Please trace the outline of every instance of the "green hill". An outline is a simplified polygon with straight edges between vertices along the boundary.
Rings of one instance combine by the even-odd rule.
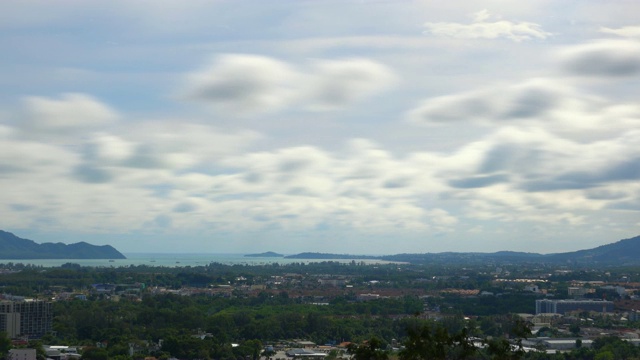
[[[632,238],[620,240],[614,243],[603,245],[595,248],[571,252],[547,255],[548,257],[557,261],[580,263],[598,263],[623,265],[628,264],[636,264],[640,263],[640,235]]]

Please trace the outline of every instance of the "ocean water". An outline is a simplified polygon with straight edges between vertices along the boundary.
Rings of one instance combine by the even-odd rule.
[[[178,254],[156,253],[125,253],[126,259],[22,259],[18,260],[0,259],[0,264],[17,263],[27,264],[46,267],[58,267],[67,263],[71,263],[78,264],[82,266],[101,267],[121,267],[133,265],[142,265],[172,267],[201,266],[207,265],[211,263],[219,263],[229,265],[264,265],[276,263],[282,264],[297,263],[307,263],[327,261],[331,261],[345,263],[351,263],[351,259],[340,260],[332,259],[287,259],[280,257],[246,257],[242,254]],[[363,259],[364,260],[354,260],[359,263],[372,264],[382,264],[391,262],[381,260]]]

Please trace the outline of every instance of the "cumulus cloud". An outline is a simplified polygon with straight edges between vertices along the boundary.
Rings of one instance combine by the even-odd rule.
[[[384,65],[365,59],[348,59],[337,61],[325,61],[317,63],[315,74],[309,82],[307,95],[311,103],[310,107],[314,109],[339,109],[382,90],[391,85],[395,77],[391,70]]]
[[[597,211],[613,201],[633,199],[633,178],[637,176],[637,152],[634,145],[637,134],[627,134],[621,137],[587,143],[568,140],[538,128],[522,129],[515,127],[506,127],[451,154],[420,152],[399,158],[369,140],[357,139],[351,141],[346,150],[334,153],[315,147],[284,148],[274,151],[245,154],[228,158],[224,164],[234,169],[231,173],[213,177],[210,198],[220,206],[229,206],[238,217],[252,219],[253,227],[268,224],[298,228],[319,226],[382,229],[402,228],[417,231],[442,231],[469,218],[515,222],[526,221],[555,224],[580,224],[585,222],[585,211]],[[616,184],[626,184],[615,197],[596,196],[598,190],[604,194],[617,188]],[[454,216],[450,209],[457,200],[466,205]]]
[[[239,130],[233,131],[220,129],[213,126],[187,122],[161,121],[150,121],[141,123],[128,129],[128,139],[137,144],[137,152],[144,153],[148,147],[151,152],[176,168],[182,168],[213,160],[228,155],[233,154],[245,148],[261,137],[260,133],[250,130]]]
[[[626,27],[616,28],[601,27],[600,32],[607,34],[617,35],[618,36],[630,38],[640,38],[640,26],[624,26]]]
[[[558,82],[548,79],[537,79],[527,81],[523,83],[501,87],[492,87],[451,95],[437,97],[426,100],[422,105],[412,110],[409,114],[409,120],[414,123],[421,124],[434,124],[461,121],[472,121],[484,123],[529,119],[543,117],[552,110],[559,107],[561,100],[571,95],[572,90]]]
[[[97,133],[90,139],[85,144],[84,154],[86,158],[91,159],[101,164],[105,164],[114,165],[120,163],[128,158],[133,154],[135,145],[118,135],[106,133]]]
[[[413,231],[435,227],[443,229],[455,223],[456,219],[444,210],[433,211],[435,207],[423,207],[421,194],[432,194],[440,188],[430,176],[431,168],[421,169],[419,158],[397,159],[374,143],[362,139],[352,141],[345,152],[334,153],[315,147],[305,146],[236,156],[226,159],[224,165],[234,169],[233,174],[217,176],[214,182],[215,193],[210,196],[219,203],[237,204],[246,209],[252,209],[250,218],[259,218],[261,222],[295,223],[313,227],[320,226],[366,229],[373,231],[391,230],[398,227]]]
[[[44,134],[48,137],[59,137],[72,136],[79,132],[96,129],[109,124],[118,119],[118,114],[108,106],[89,95],[77,93],[62,94],[59,99],[53,99],[42,97],[29,97],[24,100],[25,110],[25,119],[21,124],[24,131],[30,135]]]
[[[10,183],[18,195],[3,194],[3,204],[21,208],[21,221],[15,216],[8,220],[15,224],[29,225],[27,218],[35,219],[49,213],[55,227],[103,231],[115,225],[126,232],[161,222],[168,229],[188,229],[206,226],[218,231],[314,231],[318,228],[374,234],[399,232],[418,234],[447,232],[471,219],[557,224],[568,223],[578,224],[586,220],[583,212],[635,201],[634,192],[640,191],[633,181],[638,169],[636,145],[639,132],[612,139],[589,143],[571,141],[540,129],[504,128],[451,153],[415,152],[399,156],[368,139],[352,139],[341,150],[332,152],[316,146],[285,147],[268,151],[244,152],[240,144],[235,151],[223,151],[223,142],[243,144],[249,137],[216,133],[214,128],[191,124],[180,134],[180,127],[145,124],[126,133],[96,133],[84,147],[76,150],[47,145],[35,151],[32,143],[11,138],[12,131],[6,131],[2,146],[19,152],[28,148],[33,159],[29,169],[43,175],[12,173],[0,175],[0,187]],[[133,168],[128,162],[139,154],[139,147],[147,147],[161,159],[187,159],[183,161],[170,160],[160,168],[143,167]],[[205,138],[221,138],[219,149],[207,149]],[[0,154],[2,164],[16,165],[12,153]],[[42,188],[42,180],[52,172],[59,175]],[[37,162],[51,161],[51,169],[38,168]],[[60,189],[74,189],[71,193]]]
[[[626,40],[606,41],[601,40],[591,43],[572,47],[561,52],[560,57],[561,64],[563,70],[570,74],[585,76],[620,77],[634,75],[640,73],[640,43]]]
[[[0,136],[0,166],[0,173],[7,179],[26,177],[34,178],[43,181],[48,177],[62,176],[67,169],[77,162],[77,155],[70,151],[61,147],[11,136],[4,137]]]
[[[528,40],[537,39],[545,40],[552,34],[542,30],[540,25],[530,22],[520,22],[516,23],[505,20],[487,21],[491,18],[491,14],[485,9],[473,15],[473,20],[470,24],[465,24],[450,22],[428,22],[424,24],[425,29],[424,33],[438,36],[442,36],[463,39],[492,39],[505,38],[517,42]]]
[[[175,123],[159,121],[151,121],[128,126],[127,132],[119,135],[104,133],[97,133],[86,140],[81,152],[83,161],[72,172],[79,181],[97,183],[113,181],[116,174],[128,174],[138,170],[149,171],[174,171],[198,165],[206,167],[209,162],[226,155],[232,154],[247,146],[260,136],[252,131],[225,132],[211,126],[189,123]]]
[[[633,144],[639,139],[640,132],[632,131],[621,136],[604,140],[586,143],[568,140],[540,129],[523,129],[508,127],[498,131],[482,141],[463,147],[456,156],[457,158],[470,157],[475,165],[466,167],[460,166],[452,168],[447,176],[458,175],[448,182],[452,187],[460,189],[469,189],[502,186],[508,186],[514,191],[523,190],[529,192],[552,192],[566,190],[600,189],[605,193],[609,192],[606,187],[616,183],[620,184],[632,182],[639,178],[638,154]],[[593,191],[583,193],[583,198],[595,199]]]
[[[540,127],[570,138],[595,139],[618,135],[631,127],[640,126],[640,107],[634,103],[621,103],[588,93],[559,79],[540,78],[526,81],[519,84],[498,86],[427,99],[407,114],[407,121],[417,125],[444,125],[465,122],[488,126],[507,126],[514,125]]]
[[[295,94],[290,84],[297,76],[294,70],[287,64],[277,60],[262,56],[252,55],[221,55],[215,59],[212,65],[204,69],[189,75],[187,89],[184,95],[189,99],[218,106],[226,110],[244,113],[277,109],[288,103]]]
[[[252,114],[276,111],[288,106],[317,110],[334,110],[342,108],[391,86],[395,77],[393,73],[388,67],[367,59],[347,59],[326,61],[316,60],[311,67],[297,66],[264,56],[248,55],[221,55],[215,59],[212,65],[189,75],[183,97],[187,99],[210,105],[225,111],[240,114]]]

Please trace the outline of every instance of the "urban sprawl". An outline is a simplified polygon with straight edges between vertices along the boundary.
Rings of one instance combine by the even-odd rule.
[[[2,357],[12,360],[119,359],[264,359],[307,358],[401,359],[611,359],[640,357],[640,268],[589,268],[584,266],[532,264],[488,264],[467,266],[456,264],[363,263],[355,260],[347,263],[328,261],[288,264],[238,265],[210,264],[206,266],[164,267],[147,266],[101,267],[83,267],[74,263],[52,268],[10,263],[0,264],[0,349]]]

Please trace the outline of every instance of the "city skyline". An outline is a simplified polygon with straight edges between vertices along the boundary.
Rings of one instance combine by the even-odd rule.
[[[552,253],[590,248],[640,234],[640,106],[637,97],[640,74],[640,4],[629,2],[564,2],[452,1],[437,6],[425,1],[262,2],[256,1],[109,1],[87,2],[69,0],[57,2],[28,1],[6,4],[0,17],[0,43],[7,52],[0,60],[0,211],[2,229],[39,242],[110,244],[121,252],[252,253],[265,251],[376,254],[513,250]]]

